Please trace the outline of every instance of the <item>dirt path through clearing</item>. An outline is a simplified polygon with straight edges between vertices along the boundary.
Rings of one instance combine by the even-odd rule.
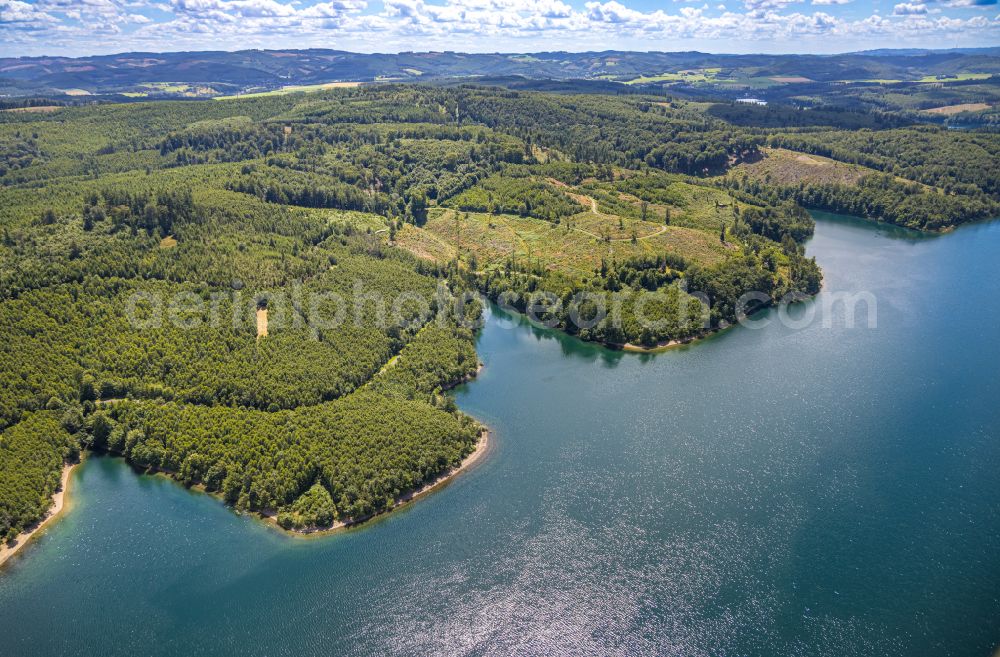
[[[256,312],[256,317],[257,335],[258,339],[262,337],[266,337],[268,334],[268,310],[265,308],[259,308]]]

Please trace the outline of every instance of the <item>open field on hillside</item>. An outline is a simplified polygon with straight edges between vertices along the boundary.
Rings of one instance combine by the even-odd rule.
[[[626,84],[643,84],[659,82],[707,82],[717,80],[719,74],[722,68],[709,68],[693,70],[687,70],[675,72],[669,72],[658,75],[650,76],[641,76],[626,82]]]
[[[927,83],[940,82],[953,82],[973,80],[987,80],[993,75],[989,73],[959,73],[953,76],[945,76],[925,75],[918,81]]]
[[[56,105],[46,105],[42,106],[35,106],[12,108],[1,111],[13,113],[50,113],[58,110],[62,108],[62,106]]]
[[[854,185],[862,176],[875,172],[863,166],[843,163],[828,158],[781,149],[767,149],[762,159],[752,163],[743,163],[734,168],[729,175],[745,175],[753,179],[780,185],[794,185],[802,182],[818,184],[831,183]]]
[[[268,91],[239,94],[230,96],[219,96],[215,100],[225,100],[237,98],[251,98],[281,95],[292,93],[318,91],[339,88],[353,88],[359,86],[364,83],[357,81],[337,81],[310,85],[291,85]]]
[[[449,209],[434,209],[423,227],[407,225],[396,235],[396,243],[420,257],[439,262],[451,261],[459,251],[466,262],[474,255],[479,270],[502,265],[511,259],[516,263],[540,263],[547,269],[575,277],[589,276],[604,260],[620,260],[666,253],[680,256],[693,262],[712,264],[725,258],[726,248],[719,242],[717,233],[680,226],[670,226],[613,215],[598,215],[589,210],[568,218],[559,224],[539,219],[506,214],[464,213]]]
[[[218,95],[219,91],[211,86],[203,84],[189,84],[181,82],[151,82],[138,85],[141,90],[120,92],[122,96],[133,98],[144,98],[152,96],[181,96],[189,98],[202,98]]]
[[[976,112],[991,109],[990,105],[986,103],[964,103],[962,104],[950,105],[928,109],[923,111],[929,114],[952,115],[964,112]]]

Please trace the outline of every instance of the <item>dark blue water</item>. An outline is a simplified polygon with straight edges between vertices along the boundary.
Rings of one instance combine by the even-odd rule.
[[[971,226],[935,239],[827,215],[809,246],[827,275],[823,294],[790,313],[804,328],[785,327],[774,310],[763,329],[736,328],[696,346],[653,356],[615,353],[494,315],[480,337],[481,378],[457,391],[460,407],[494,427],[494,447],[486,460],[436,494],[365,528],[319,540],[290,539],[162,478],[139,477],[117,459],[93,458],[74,473],[72,511],[0,572],[0,654],[11,655],[659,654],[664,655],[991,655],[1000,638],[1000,222]],[[842,303],[823,310],[835,293],[865,293],[877,300],[872,329],[863,302],[850,329]]]

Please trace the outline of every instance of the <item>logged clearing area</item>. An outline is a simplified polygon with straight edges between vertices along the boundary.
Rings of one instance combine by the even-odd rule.
[[[770,79],[775,82],[782,83],[804,83],[813,82],[813,80],[809,78],[801,76],[787,76],[783,77],[771,77]]]
[[[943,106],[929,109],[923,110],[924,113],[940,115],[952,115],[964,112],[976,112],[990,109],[992,105],[981,103],[969,103]]]
[[[720,243],[716,234],[680,226],[671,226],[610,215],[597,215],[590,210],[564,219],[559,223],[507,214],[458,213],[453,210],[434,209],[424,227],[406,226],[396,235],[396,244],[423,258],[443,263],[452,260],[458,252],[467,262],[474,254],[477,269],[484,270],[512,261],[519,263],[535,262],[543,264],[546,269],[575,277],[588,276],[606,260],[624,261],[634,257],[670,253],[698,262],[709,264],[721,261],[726,256],[726,247]]]
[[[408,223],[404,223],[396,234],[395,243],[420,258],[436,262],[448,262],[455,258],[456,251],[453,245],[444,241],[433,231],[425,227],[420,228]]]
[[[505,267],[542,269],[580,280],[590,277],[603,263],[622,262],[666,256],[678,256],[691,264],[712,265],[725,259],[731,248],[718,239],[721,225],[732,225],[741,204],[726,191],[710,185],[695,184],[680,177],[621,169],[606,177],[582,176],[577,182],[539,174],[493,179],[447,202],[444,207],[432,207],[423,226],[405,225],[396,232],[395,244],[424,259],[440,263],[458,261],[478,272]],[[514,185],[534,191],[535,206],[522,205],[520,214],[509,211],[508,190]]]
[[[308,92],[340,88],[355,88],[365,83],[358,81],[337,81],[310,85],[289,85],[274,90],[215,97],[218,100],[228,100],[238,98],[243,98],[241,99],[281,95],[300,92]]]
[[[853,185],[862,177],[875,171],[862,166],[843,163],[820,156],[803,154],[783,149],[767,149],[762,159],[752,163],[743,163],[734,168],[729,175],[738,177],[744,175],[752,179],[780,185],[793,185],[803,182],[813,184],[831,183],[836,184]]]
[[[62,109],[62,106],[54,105],[48,105],[44,106],[40,106],[22,107],[6,109],[1,111],[12,113],[50,113]]]

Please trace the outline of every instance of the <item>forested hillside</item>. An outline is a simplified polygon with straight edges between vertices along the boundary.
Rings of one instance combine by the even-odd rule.
[[[448,471],[473,450],[481,429],[443,391],[477,371],[474,333],[481,310],[477,292],[587,340],[645,348],[695,337],[733,322],[757,306],[817,293],[822,274],[804,250],[814,224],[803,206],[838,209],[933,231],[999,213],[995,135],[958,135],[932,127],[855,131],[824,127],[776,128],[709,111],[713,105],[639,96],[559,95],[480,87],[380,86],[230,100],[68,107],[44,113],[0,113],[0,474],[0,535],[12,538],[44,512],[63,460],[83,447],[122,455],[138,469],[166,472],[185,485],[202,487],[242,510],[272,515],[286,528],[306,528],[361,519],[392,507],[397,498]],[[778,151],[825,158],[854,172],[844,176],[774,179],[781,167],[761,168]],[[740,303],[752,291],[756,306]]]

